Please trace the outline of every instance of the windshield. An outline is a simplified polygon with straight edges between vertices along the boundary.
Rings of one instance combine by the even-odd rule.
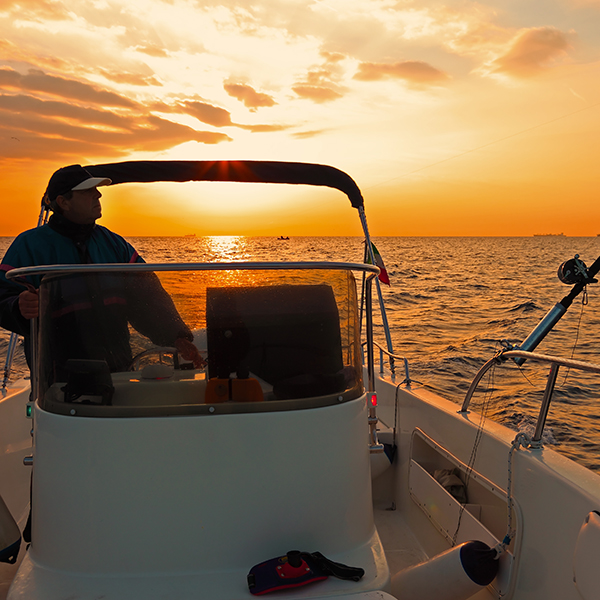
[[[137,416],[165,414],[248,412],[305,408],[334,404],[358,397],[363,391],[355,276],[348,270],[291,269],[287,270],[209,270],[207,265],[179,270],[174,264],[170,270],[142,271],[127,268],[105,271],[80,269],[76,273],[44,275],[40,289],[38,385],[41,406],[47,410],[75,416]]]

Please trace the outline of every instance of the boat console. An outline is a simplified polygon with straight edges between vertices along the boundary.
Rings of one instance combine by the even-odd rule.
[[[147,587],[150,574],[159,590],[174,579],[196,589],[211,590],[210,598],[248,597],[246,575],[253,565],[292,550],[320,552],[336,561],[366,570],[361,582],[329,580],[320,585],[336,593],[383,589],[390,577],[374,522],[370,488],[368,409],[362,375],[356,285],[351,265],[337,268],[236,269],[219,270],[206,264],[160,270],[154,265],[90,266],[71,270],[65,267],[42,275],[40,294],[42,308],[39,323],[32,501],[33,526],[27,585],[76,595],[81,587],[100,594],[135,589],[154,597]],[[209,367],[198,369],[179,358],[168,333],[182,326],[177,316],[194,330],[194,339]],[[186,304],[178,303],[178,289],[188,290]],[[152,288],[161,302],[146,296]],[[85,302],[79,296],[92,290]]]

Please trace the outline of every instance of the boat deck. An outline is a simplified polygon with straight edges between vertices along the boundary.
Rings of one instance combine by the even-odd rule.
[[[391,574],[402,569],[425,560],[427,556],[400,512],[383,508],[373,510],[376,525],[385,550]],[[0,563],[0,600],[6,600],[11,581],[19,565],[9,565]],[[21,557],[25,553],[22,546]]]
[[[16,573],[19,564],[13,565],[6,564],[4,563],[0,563],[0,600],[6,600],[9,588],[13,578]],[[21,549],[21,554],[23,554],[23,549]]]
[[[398,510],[380,508],[374,510],[374,517],[377,529],[385,551],[391,574],[396,573],[403,569],[421,562],[428,558],[425,552],[419,543],[406,520]]]

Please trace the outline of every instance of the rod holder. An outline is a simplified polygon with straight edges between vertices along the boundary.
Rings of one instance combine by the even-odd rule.
[[[535,328],[518,348],[520,350],[532,352],[552,329],[565,313],[567,309],[563,304],[557,303],[545,316]],[[513,359],[516,364],[520,366],[526,361],[527,358],[519,357]]]

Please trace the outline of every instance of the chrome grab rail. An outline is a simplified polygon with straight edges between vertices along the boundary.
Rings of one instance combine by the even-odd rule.
[[[498,353],[484,364],[474,378],[468,390],[459,413],[466,413],[473,395],[477,386],[483,377],[490,368],[505,361],[510,358],[515,359],[521,359],[549,363],[551,366],[547,381],[535,431],[532,441],[531,447],[538,448],[542,447],[541,440],[559,369],[562,366],[569,368],[591,372],[600,373],[600,365],[577,360],[558,357],[530,352],[522,350],[505,350]]]
[[[243,262],[186,263],[112,263],[44,265],[14,268],[6,273],[7,279],[36,275],[62,275],[78,273],[131,271],[136,272],[165,271],[226,270],[300,270],[304,269],[365,271],[373,276],[379,274],[379,268],[373,265],[358,263],[332,262]]]
[[[10,336],[8,345],[7,350],[5,363],[4,370],[4,376],[2,386],[2,390],[4,394],[6,391],[7,384],[9,380],[16,347],[18,339],[18,335],[13,332]]]
[[[405,374],[405,378],[402,383],[410,384],[412,380],[410,379],[408,358],[391,353],[377,342],[373,340],[372,344],[379,349],[379,373],[384,374],[384,355],[388,355],[390,366],[390,370],[394,378],[396,374],[395,360],[402,361],[404,362]],[[363,342],[361,346],[365,346],[369,342]]]

